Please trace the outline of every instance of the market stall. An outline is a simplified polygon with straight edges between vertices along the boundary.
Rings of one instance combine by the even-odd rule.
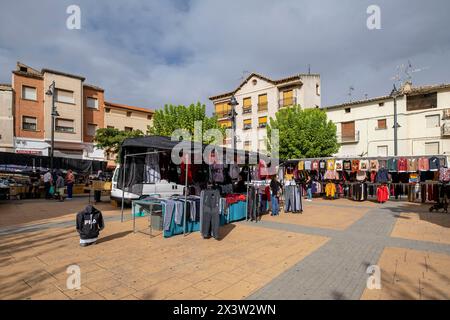
[[[121,166],[119,171],[118,186],[124,195],[128,191],[141,196],[139,200],[133,202],[133,227],[135,231],[135,217],[147,216],[151,225],[152,216],[161,215],[164,236],[169,237],[174,235],[200,231],[205,238],[211,236],[218,238],[218,228],[222,225],[247,218],[247,186],[244,191],[237,192],[238,179],[242,182],[249,182],[262,171],[257,164],[266,157],[258,154],[189,142],[172,141],[169,137],[149,136],[140,138],[126,139],[122,145],[120,155]],[[158,188],[163,188],[171,183],[182,187],[184,192],[162,197]],[[179,155],[181,161],[177,163],[173,161],[173,155]],[[148,184],[152,185],[153,189],[146,187]],[[147,190],[153,190],[152,194]],[[264,161],[269,163],[268,158]]]
[[[392,198],[414,202],[438,201],[440,185],[450,182],[450,173],[447,167],[447,157],[440,155],[430,155],[432,156],[396,157],[337,158],[330,158],[298,159],[286,161],[282,164],[279,174],[279,179],[286,183],[291,182],[301,188],[306,194],[306,187],[310,188],[312,195],[318,197],[323,197],[327,199],[348,198],[357,201],[364,201],[370,199],[375,199],[379,202],[385,202]]]

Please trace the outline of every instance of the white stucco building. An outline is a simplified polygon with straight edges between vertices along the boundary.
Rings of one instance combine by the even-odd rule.
[[[270,118],[274,118],[277,111],[281,108],[292,106],[297,104],[304,108],[321,108],[321,102],[320,89],[321,91],[320,75],[316,74],[299,74],[281,79],[273,80],[258,74],[252,73],[233,91],[213,96],[209,98],[214,104],[216,113],[222,126],[229,128],[233,127],[229,116],[231,112],[230,100],[233,94],[238,103],[236,110],[237,149],[265,152],[266,148],[266,125]],[[230,147],[232,143],[229,139],[224,141],[225,146]]]
[[[398,156],[445,155],[450,155],[450,84],[415,87],[408,83],[400,89],[400,95],[397,99],[398,131]],[[328,118],[337,125],[338,139],[341,147],[336,156],[341,157],[348,157],[363,156],[367,157],[388,156],[394,156],[394,100],[390,95],[365,100],[325,107]]]

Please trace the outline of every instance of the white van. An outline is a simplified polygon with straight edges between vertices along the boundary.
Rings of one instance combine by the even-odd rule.
[[[143,196],[148,195],[155,195],[161,198],[167,198],[173,195],[182,195],[185,187],[186,186],[173,183],[163,180],[157,183],[147,184],[141,184],[133,186],[133,187],[138,189],[142,188],[142,195],[131,193],[133,192],[124,192],[123,199],[124,197],[124,203],[128,205],[134,200],[137,200]],[[121,166],[117,165],[112,178],[111,200],[114,200],[120,203],[122,200],[122,190],[118,188],[117,184],[119,175],[119,167]]]

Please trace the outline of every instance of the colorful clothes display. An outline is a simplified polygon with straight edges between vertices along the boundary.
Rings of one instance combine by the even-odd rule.
[[[370,170],[373,171],[378,171],[379,169],[379,164],[378,160],[370,160]]]
[[[336,160],[335,163],[335,169],[338,171],[342,171],[343,169],[343,161],[341,160]]]
[[[399,159],[398,160],[398,172],[404,172],[408,171],[408,162],[406,158],[401,158]]]
[[[359,170],[362,171],[368,171],[369,169],[369,161],[367,160],[360,160],[359,166]]]
[[[329,159],[331,160],[327,160],[327,168],[325,169],[330,170],[335,170],[335,160]]]
[[[351,170],[352,172],[356,172],[359,171],[359,162],[361,161],[354,159],[356,160],[352,160],[351,163]]]
[[[419,159],[418,164],[418,170],[421,171],[428,171],[429,169],[429,160],[427,158],[423,157]]]

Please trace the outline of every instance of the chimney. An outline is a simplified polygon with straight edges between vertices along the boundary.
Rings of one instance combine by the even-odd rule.
[[[406,81],[403,85],[401,89],[402,93],[407,94],[411,92],[412,90],[412,82],[410,81]]]

